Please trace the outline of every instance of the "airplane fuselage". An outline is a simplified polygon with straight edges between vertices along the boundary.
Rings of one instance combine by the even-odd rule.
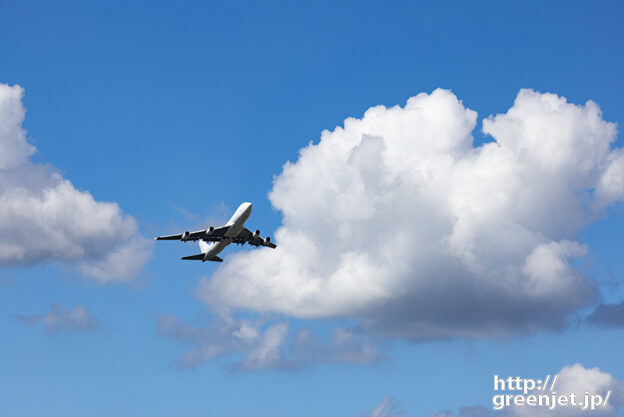
[[[217,255],[231,243],[233,238],[237,236],[243,228],[245,223],[250,216],[252,211],[252,204],[248,202],[244,202],[239,206],[225,226],[231,226],[224,235],[224,239],[217,242],[207,242],[203,240],[199,240],[199,245],[201,250],[204,255],[203,261],[206,261]]]

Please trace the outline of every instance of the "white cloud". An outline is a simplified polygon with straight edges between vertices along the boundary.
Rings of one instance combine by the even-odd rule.
[[[196,295],[219,311],[244,308],[262,312],[276,312],[304,318],[355,316],[363,328],[414,339],[470,337],[562,327],[569,314],[592,301],[596,290],[569,262],[589,250],[577,240],[577,231],[624,197],[624,160],[621,149],[610,150],[617,133],[615,124],[604,121],[597,105],[591,101],[577,106],[556,95],[521,90],[509,112],[485,119],[482,130],[496,140],[474,148],[472,134],[478,115],[466,107],[449,91],[440,90],[410,98],[404,107],[371,107],[361,119],[349,118],[333,131],[323,131],[320,141],[301,149],[297,162],[285,164],[269,195],[272,205],[283,214],[282,226],[275,232],[277,250],[262,249],[230,255],[211,277],[202,280]]]
[[[369,412],[362,414],[362,417],[406,417],[399,402],[395,399],[391,397],[385,397],[382,401],[376,408]],[[438,414],[430,417],[447,417],[442,414]]]
[[[429,414],[425,417],[453,417],[455,416],[451,413],[447,411],[440,411],[442,412],[437,412]]]
[[[494,411],[485,407],[485,406],[478,405],[476,406],[466,406],[460,407],[459,412],[459,417],[494,417],[495,413]],[[448,417],[453,417],[451,413],[448,413]]]
[[[27,143],[26,138],[26,134],[21,125],[24,118],[25,110],[22,105],[21,100],[23,94],[23,90],[20,86],[16,85],[12,87],[0,83],[0,151],[0,170],[9,170],[23,164],[36,149]]]
[[[131,279],[151,257],[151,242],[141,237],[135,220],[122,212],[117,203],[96,201],[89,192],[78,190],[52,167],[30,162],[28,158],[36,149],[27,143],[25,133],[21,126],[26,112],[21,102],[23,90],[19,85],[11,87],[0,83],[0,265],[21,264],[33,264],[43,262],[71,263],[82,273],[101,282]]]
[[[86,308],[82,306],[78,306],[71,310],[59,305],[52,305],[50,312],[39,315],[19,315],[15,317],[19,320],[29,324],[41,324],[49,334],[60,331],[78,331],[82,332],[91,330],[97,326],[98,322],[95,318],[90,315]]]
[[[568,395],[574,393],[576,397],[576,402],[583,402],[585,393],[601,395],[604,399],[608,391],[612,391],[607,405],[598,407],[594,410],[583,410],[579,407],[558,407],[552,410],[541,407],[513,406],[504,414],[511,417],[560,417],[571,417],[592,415],[599,416],[610,416],[621,410],[624,403],[624,384],[608,373],[596,368],[588,369],[577,363],[561,369],[557,375],[557,380],[555,391],[558,395]]]
[[[546,406],[517,406],[512,404],[498,411],[480,405],[460,408],[458,416],[463,417],[570,417],[593,416],[612,416],[624,410],[624,383],[598,368],[587,368],[577,363],[562,368],[557,374],[555,386],[553,392],[558,396],[567,396],[569,402],[570,394],[575,393],[575,403],[585,404],[585,393],[600,395],[603,399],[607,398],[607,393],[611,391],[608,402],[605,406],[600,405],[593,410],[589,409],[583,411],[581,406],[560,406],[550,409]],[[542,394],[551,395],[552,393],[547,389],[546,391],[538,390],[529,391],[528,395],[534,394],[538,395]],[[455,415],[447,410],[427,417],[438,416],[452,417]],[[499,391],[498,394],[522,394],[522,391]]]
[[[169,338],[192,345],[174,364],[180,368],[194,368],[203,362],[219,357],[238,356],[242,359],[227,365],[236,371],[252,371],[268,369],[293,370],[316,364],[342,362],[371,364],[385,360],[385,356],[379,353],[375,346],[348,330],[339,328],[333,330],[328,342],[316,336],[307,328],[298,329],[290,338],[290,327],[287,322],[265,323],[227,317],[220,317],[204,325],[193,325],[185,322],[174,316],[160,316],[158,320],[158,331]]]

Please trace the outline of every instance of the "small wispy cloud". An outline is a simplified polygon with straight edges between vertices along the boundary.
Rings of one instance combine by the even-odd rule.
[[[0,287],[10,287],[15,286],[15,282],[10,278],[6,278],[0,277]]]
[[[253,371],[269,369],[284,370],[294,370],[317,364],[334,363],[354,363],[371,364],[385,361],[386,357],[378,351],[375,345],[349,330],[340,328],[334,329],[327,340],[316,336],[307,328],[299,329],[290,337],[290,325],[286,321],[268,324],[260,321],[240,320],[227,317],[216,318],[203,326],[190,324],[173,315],[157,317],[157,328],[159,333],[171,339],[187,343],[192,347],[173,363],[179,368],[194,368],[200,364],[218,357],[239,356],[239,360],[229,364],[228,368],[234,371]]]
[[[57,304],[53,304],[49,312],[43,314],[25,315],[16,315],[15,318],[19,321],[31,325],[41,325],[49,333],[54,333],[64,331],[84,332],[92,330],[98,326],[98,320],[92,316],[84,306],[77,306],[73,309],[69,309]]]
[[[379,405],[374,409],[361,415],[361,417],[404,417],[406,416],[399,401],[392,397],[385,397]]]
[[[624,327],[624,301],[616,304],[601,304],[596,307],[593,313],[588,316],[586,320],[589,324],[605,327],[619,328]]]
[[[233,211],[225,203],[221,202],[210,210],[209,215],[203,214],[201,215],[190,211],[174,203],[170,203],[170,207],[176,212],[182,215],[185,225],[176,225],[173,227],[186,227],[193,230],[200,229],[209,225],[215,226],[224,224],[231,215]]]

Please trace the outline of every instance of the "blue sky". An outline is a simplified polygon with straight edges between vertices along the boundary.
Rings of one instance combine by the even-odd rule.
[[[111,201],[136,220],[140,236],[150,237],[225,220],[242,200],[255,204],[248,225],[272,236],[282,223],[282,212],[272,208],[268,196],[286,161],[297,162],[299,150],[320,140],[322,130],[342,125],[347,116],[361,118],[368,107],[401,105],[419,93],[446,88],[478,115],[473,133],[476,145],[492,140],[481,131],[483,117],[507,112],[521,88],[554,93],[579,106],[592,99],[600,106],[604,121],[624,124],[624,42],[624,6],[618,2],[525,2],[513,5],[498,2],[263,2],[124,2],[0,2],[0,83],[24,87],[23,105],[28,110],[22,126],[36,151],[29,161],[54,167],[79,190],[90,192],[97,201]],[[177,369],[175,363],[190,345],[158,330],[159,317],[171,316],[200,327],[217,313],[197,292],[199,280],[209,280],[219,266],[179,261],[180,256],[197,253],[196,245],[164,242],[153,247],[153,257],[130,280],[103,283],[89,278],[70,262],[55,260],[0,263],[0,416],[89,415],[358,416],[376,407],[387,395],[399,400],[407,416],[423,416],[437,411],[490,402],[492,374],[539,377],[577,362],[588,368],[596,366],[620,380],[624,379],[621,357],[622,329],[591,326],[582,320],[599,302],[620,303],[624,265],[620,256],[624,224],[620,201],[571,233],[590,250],[573,266],[592,282],[597,282],[601,298],[573,310],[566,326],[557,329],[421,342],[366,330],[360,335],[388,359],[379,363],[312,363],[295,370],[272,369],[232,372],[231,365],[241,359],[241,351],[204,361],[193,369]],[[360,313],[303,317],[276,307],[272,313],[252,308],[237,309],[238,318],[288,324],[292,331],[304,327],[326,339],[334,328],[356,328],[364,321]],[[83,305],[98,323],[88,330],[64,329],[48,332],[32,318],[49,313],[53,304],[69,309]],[[622,147],[621,133],[611,147]],[[229,247],[224,259],[241,249]]]

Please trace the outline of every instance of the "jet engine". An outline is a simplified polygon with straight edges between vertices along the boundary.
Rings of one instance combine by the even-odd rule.
[[[267,243],[271,243],[270,237],[267,236],[265,239],[266,244]]]
[[[260,234],[260,230],[256,230],[254,234],[254,237],[258,237]]]
[[[190,235],[190,232],[189,231],[185,231],[182,235],[181,237],[181,241],[185,242],[186,241],[187,241]]]

